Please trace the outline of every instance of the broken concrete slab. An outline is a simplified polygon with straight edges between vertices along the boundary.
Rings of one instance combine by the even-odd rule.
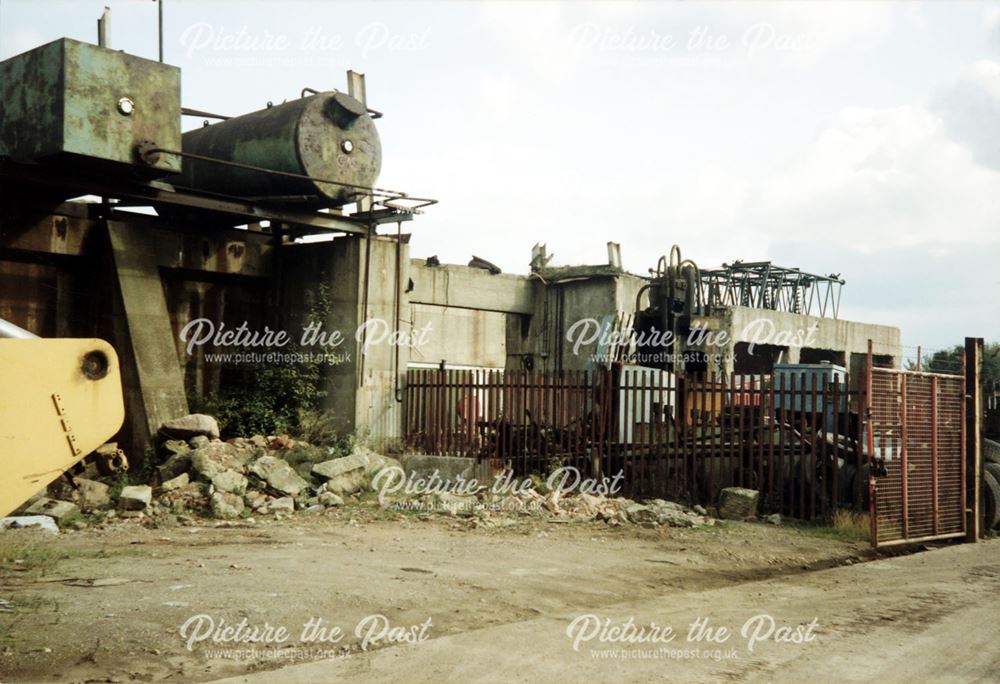
[[[245,470],[245,454],[232,445],[224,442],[210,442],[190,452],[190,458],[191,468],[204,480],[211,481],[213,477],[227,470],[231,470],[242,474]]]
[[[658,524],[673,527],[694,527],[697,519],[696,515],[686,513],[680,510],[659,508],[657,511],[657,518],[656,520]]]
[[[167,454],[171,456],[173,455],[186,453],[192,449],[186,440],[167,440],[161,445],[161,449]]]
[[[76,486],[73,498],[83,510],[92,510],[104,507],[110,504],[110,487],[105,483],[85,478],[77,477],[72,480]]]
[[[272,500],[266,507],[272,512],[293,512],[295,508],[294,500],[290,497],[284,497]]]
[[[367,479],[366,472],[370,462],[366,454],[353,454],[345,457],[333,459],[316,464],[312,469],[312,474],[317,478],[327,480],[323,487],[324,491],[337,495],[351,494],[360,490],[364,487]]]
[[[268,455],[258,459],[249,465],[249,471],[265,482],[269,488],[286,495],[295,496],[308,487],[309,483],[303,478],[284,460]]]
[[[78,506],[72,502],[56,500],[45,497],[42,497],[35,501],[31,506],[26,509],[25,513],[30,516],[35,516],[42,515],[51,517],[58,523],[64,522],[71,516],[78,514],[80,510]]]
[[[135,486],[127,486],[122,489],[118,499],[118,507],[123,510],[140,511],[148,507],[152,499],[152,488],[145,485],[137,485]]]
[[[159,429],[160,436],[166,439],[189,439],[196,436],[204,436],[211,439],[218,439],[220,435],[218,423],[214,417],[203,414],[191,414],[164,422]]]
[[[745,520],[751,518],[756,518],[756,511],[759,494],[757,490],[738,487],[728,487],[721,490],[720,494],[718,512],[720,518],[734,520]]]
[[[0,518],[0,530],[5,529],[38,528],[51,533],[59,533],[59,529],[54,519],[47,515],[29,515],[27,516],[12,516]]]
[[[245,508],[244,502],[242,497],[228,492],[215,492],[211,498],[211,507],[213,515],[218,518],[230,519],[239,517],[243,512]]]
[[[319,503],[325,506],[330,507],[340,506],[344,504],[344,499],[335,493],[324,491],[319,495],[318,499]]]
[[[649,506],[638,504],[633,504],[622,510],[628,521],[635,524],[652,523],[654,524],[658,522],[659,515],[654,509]]]
[[[246,493],[248,482],[247,478],[241,474],[232,470],[226,470],[217,474],[210,479],[212,483],[218,491],[235,494],[242,497]]]
[[[402,467],[408,476],[412,474],[423,477],[428,477],[436,472],[440,478],[453,482],[461,478],[465,480],[476,479],[482,483],[491,479],[491,472],[488,462],[479,462],[474,458],[417,454],[404,456],[401,461]]]
[[[160,503],[167,507],[176,514],[182,514],[187,511],[203,509],[207,507],[209,503],[202,484],[195,482],[191,482],[164,493],[159,499]]]
[[[167,492],[179,489],[188,485],[190,480],[189,475],[185,472],[177,476],[162,483],[161,488],[165,492]]]
[[[333,479],[339,476],[352,471],[367,468],[369,460],[360,454],[352,454],[348,456],[329,460],[315,464],[312,468],[312,474],[317,477],[327,480]]]
[[[186,452],[175,454],[157,467],[157,472],[161,482],[173,479],[185,472],[191,467],[190,450]]]

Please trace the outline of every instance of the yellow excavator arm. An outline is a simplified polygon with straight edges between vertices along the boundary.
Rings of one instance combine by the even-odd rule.
[[[124,412],[120,370],[117,354],[111,345],[100,339],[38,339],[25,332],[19,340],[0,337],[0,516],[7,515],[41,489],[103,444],[119,430],[123,422]],[[21,330],[4,322],[7,332]]]

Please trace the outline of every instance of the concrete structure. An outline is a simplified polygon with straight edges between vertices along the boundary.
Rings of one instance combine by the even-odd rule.
[[[67,203],[54,207],[27,208],[0,221],[0,316],[41,336],[95,336],[110,340],[121,355],[127,406],[126,426],[118,439],[137,460],[159,424],[187,411],[187,400],[211,394],[226,384],[232,367],[211,356],[221,351],[238,351],[209,342],[189,350],[180,336],[189,323],[203,318],[218,327],[283,330],[296,342],[295,351],[331,354],[324,373],[325,404],[343,428],[377,440],[399,437],[403,418],[402,389],[407,367],[446,367],[550,371],[587,369],[606,361],[609,349],[592,331],[627,327],[646,279],[609,265],[541,269],[531,275],[492,274],[483,269],[411,259],[405,237],[348,235],[308,244],[245,230],[225,229],[197,232],[167,219],[116,212],[112,220],[104,219],[100,204]],[[767,372],[776,361],[832,361],[858,372],[870,338],[879,364],[899,367],[902,357],[898,329],[745,307],[717,307],[691,321],[695,339],[684,340],[678,351],[706,350],[705,334],[726,332],[727,340],[716,347],[719,361],[689,368],[716,373]],[[339,333],[339,344],[297,346],[306,327],[318,322],[323,334]],[[316,321],[313,303],[324,298],[321,321]],[[588,335],[580,334],[580,321],[586,321]]]

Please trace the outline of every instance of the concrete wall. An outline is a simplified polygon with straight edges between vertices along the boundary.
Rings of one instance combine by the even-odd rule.
[[[492,274],[482,269],[450,264],[428,267],[425,260],[413,259],[410,263],[409,277],[412,281],[412,289],[408,294],[410,302],[444,307],[461,308],[510,313],[532,314],[534,310],[537,281],[522,275]]]
[[[507,314],[495,311],[488,311],[411,303],[411,311],[413,330],[428,330],[426,343],[409,349],[409,364],[439,364],[443,361],[447,367],[466,367],[503,369],[507,361]]]
[[[376,442],[399,437],[402,417],[402,384],[409,359],[410,311],[403,285],[409,278],[408,246],[389,238],[343,237],[327,242],[283,246],[281,259],[283,301],[286,316],[283,328],[298,336],[311,319],[303,307],[320,282],[329,285],[329,312],[322,324],[327,333],[339,332],[344,340],[339,346],[327,348],[334,356],[333,363],[326,366],[324,407],[332,412],[341,430],[358,432],[360,436]],[[397,287],[397,264],[400,274]]]
[[[717,333],[724,330],[727,334],[727,341],[722,347],[724,358],[721,364],[710,370],[723,373],[742,372],[733,363],[734,350],[739,343],[754,342],[782,349],[782,362],[798,363],[803,349],[820,350],[842,354],[849,366],[851,355],[867,355],[868,339],[873,341],[873,352],[883,364],[899,368],[903,359],[900,332],[896,327],[800,315],[783,312],[743,307],[727,307],[715,315],[695,317],[692,325]]]

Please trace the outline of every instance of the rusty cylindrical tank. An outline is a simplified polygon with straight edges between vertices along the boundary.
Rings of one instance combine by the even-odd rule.
[[[322,92],[183,133],[183,152],[319,179],[332,180],[355,186],[371,187],[377,179],[381,164],[381,145],[376,128],[364,105],[344,92]],[[182,172],[168,180],[176,186],[247,198],[291,202],[306,206],[331,207],[350,203],[357,198],[358,189],[329,183],[281,176],[185,157]]]

